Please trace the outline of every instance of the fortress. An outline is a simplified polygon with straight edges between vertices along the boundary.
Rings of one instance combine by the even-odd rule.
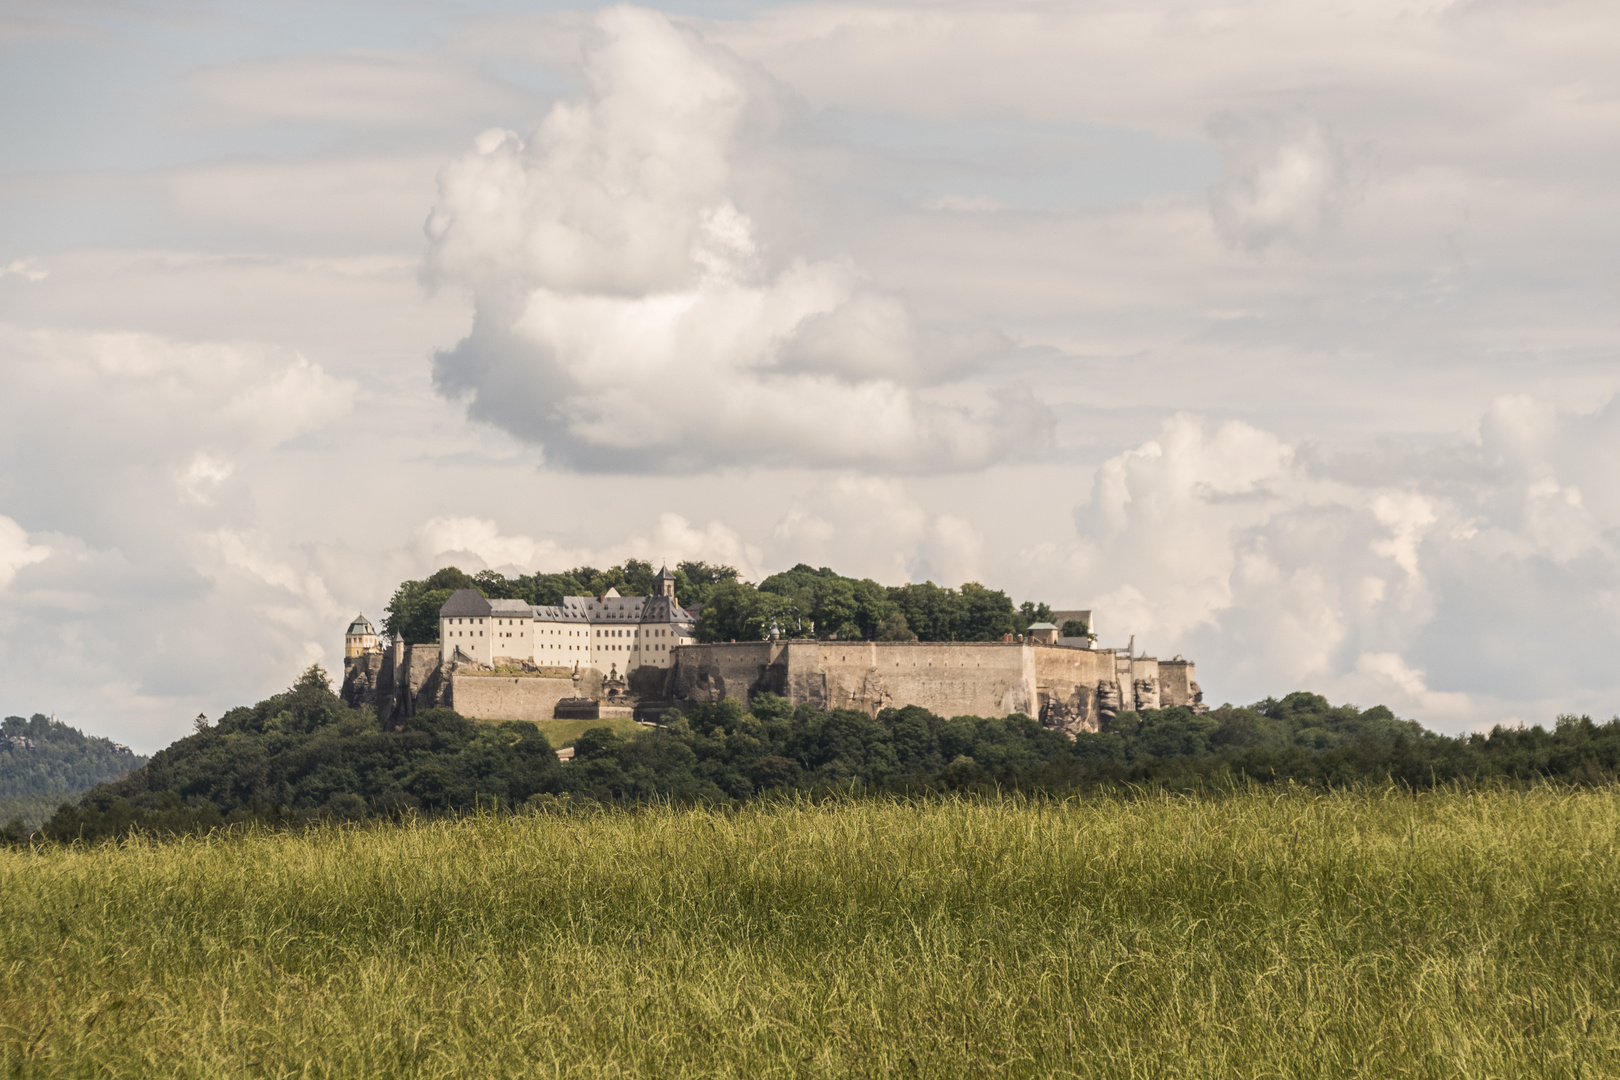
[[[884,708],[917,705],[943,716],[1025,714],[1069,735],[1096,730],[1120,711],[1179,706],[1205,711],[1192,661],[1133,655],[1133,649],[1094,649],[1090,638],[1061,638],[1052,623],[1035,623],[1024,638],[990,642],[892,642],[795,639],[698,644],[694,618],[675,598],[674,577],[661,570],[650,596],[567,597],[557,606],[534,606],[518,600],[489,600],[473,589],[457,590],[440,609],[438,643],[382,642],[365,617],[357,617],[346,634],[342,697],[352,705],[370,704],[390,726],[421,709],[446,706],[477,720],[533,720],[619,716],[653,720],[686,702],[734,699],[747,703],[758,693],[775,693],[795,703],[876,713]],[[1090,624],[1090,612],[1059,612],[1057,617],[1076,616]]]

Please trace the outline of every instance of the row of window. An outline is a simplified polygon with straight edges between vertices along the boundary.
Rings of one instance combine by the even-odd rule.
[[[642,636],[639,630],[607,630],[597,629],[595,635],[600,638],[627,637],[638,638]],[[649,628],[645,635],[649,637],[677,636],[673,631],[665,628]],[[555,635],[578,636],[589,636],[583,631],[566,631],[550,630],[544,632]],[[527,636],[523,632],[500,631],[495,635],[506,638]],[[471,631],[454,631],[448,636],[475,636]],[[497,625],[505,624],[515,625],[516,621],[496,620]],[[463,621],[451,619],[448,624],[453,625]],[[482,636],[484,631],[479,631],[476,636]],[[482,620],[464,620],[469,623]]]
[[[629,651],[633,648],[637,650],[644,648],[648,651],[666,651],[670,646],[665,643],[650,643],[645,646],[639,645],[633,646],[607,645],[603,647],[615,651]],[[471,630],[448,632],[447,636],[461,637],[484,636],[484,631],[480,630],[475,635]],[[510,632],[497,635],[509,638],[513,636]],[[560,646],[554,644],[541,647],[559,648]],[[574,646],[567,646],[571,651]]]

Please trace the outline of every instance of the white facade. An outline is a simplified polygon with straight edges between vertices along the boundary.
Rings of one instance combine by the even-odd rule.
[[[566,597],[559,606],[533,606],[517,600],[487,600],[474,590],[458,590],[440,610],[441,659],[447,662],[464,659],[494,667],[505,660],[554,667],[593,666],[605,672],[615,667],[624,675],[644,665],[667,667],[672,661],[672,648],[694,643],[693,620],[673,598],[673,579],[669,579],[663,595],[623,597],[612,590],[603,597]]]

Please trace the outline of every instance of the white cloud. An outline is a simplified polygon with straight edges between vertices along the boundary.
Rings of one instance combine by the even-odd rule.
[[[11,275],[21,277],[30,282],[39,282],[49,277],[49,271],[40,268],[37,259],[32,258],[14,260],[5,266],[0,266],[0,277]]]
[[[972,523],[949,513],[930,513],[898,480],[854,475],[833,475],[796,494],[789,511],[776,523],[767,543],[769,565],[781,569],[800,562],[830,566],[847,575],[873,578],[888,585],[929,580],[952,587],[969,580],[982,579],[988,567],[983,536]]]
[[[1449,730],[1507,716],[1610,709],[1620,681],[1589,666],[1620,644],[1620,552],[1611,539],[1620,531],[1620,509],[1611,498],[1595,513],[1577,493],[1619,460],[1620,402],[1593,413],[1571,413],[1521,399],[1503,399],[1481,420],[1479,437],[1438,449],[1387,443],[1379,456],[1326,455],[1233,420],[1216,426],[1186,413],[1167,421],[1160,437],[1110,459],[1098,470],[1090,496],[1076,511],[1077,545],[1043,544],[1025,553],[1041,574],[1078,577],[1116,645],[1134,632],[1139,646],[1196,657],[1206,686],[1242,700],[1300,687],[1387,705]]]
[[[52,554],[48,546],[31,543],[26,531],[11,518],[0,514],[0,589],[10,583],[19,569],[25,566],[45,560]]]
[[[774,90],[757,73],[655,12],[619,7],[597,15],[598,44],[585,59],[591,99],[557,104],[527,140],[500,129],[479,136],[473,153],[444,170],[440,199],[428,223],[435,279],[471,286],[480,308],[472,335],[437,359],[437,380],[446,393],[469,396],[471,413],[545,446],[552,461],[594,469],[687,472],[727,463],[794,463],[932,471],[976,467],[1043,438],[1047,418],[1033,399],[1003,392],[956,396],[918,389],[929,366],[903,306],[875,292],[849,262],[772,257],[761,246],[753,220],[734,204],[735,161],[745,134],[767,127]]]
[[[696,527],[679,514],[663,512],[650,533],[632,536],[602,547],[566,546],[550,539],[537,540],[523,534],[504,534],[495,520],[473,517],[436,517],[424,523],[413,538],[412,553],[418,562],[435,566],[456,565],[470,572],[485,569],[524,573],[558,572],[582,565],[615,565],[630,557],[673,565],[684,560],[699,560],[736,567],[746,579],[760,576],[760,552],[735,530],[716,520]]]
[[[1213,213],[1226,239],[1244,248],[1260,249],[1282,238],[1310,236],[1321,227],[1343,195],[1345,168],[1341,153],[1319,123],[1304,117],[1220,115],[1211,121],[1211,131],[1222,150],[1222,181],[1212,196]]]

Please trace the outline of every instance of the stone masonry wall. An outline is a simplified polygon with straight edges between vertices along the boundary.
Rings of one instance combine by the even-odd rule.
[[[763,690],[779,694],[798,704],[808,702],[826,708],[852,708],[874,714],[882,708],[917,705],[944,716],[966,715],[999,716],[1024,713],[1071,734],[1098,730],[1107,686],[1119,697],[1121,677],[1129,688],[1136,664],[1107,650],[1086,650],[1003,643],[907,643],[790,641],[685,646],[677,650],[666,692],[672,700],[716,701],[726,697],[747,701]]]
[[[825,708],[850,708],[874,714],[883,708],[917,705],[943,716],[970,715],[1002,717],[1021,712],[1069,734],[1098,730],[1106,718],[1125,710],[1194,704],[1191,662],[1135,658],[1112,651],[1001,643],[909,643],[789,641],[696,645],[677,648],[665,692],[672,701],[717,701],[727,697],[748,701],[759,692],[778,693],[796,704],[809,702]]]
[[[850,708],[874,714],[884,708],[917,705],[943,716],[972,715],[1001,717],[1021,712],[1069,734],[1096,730],[1121,711],[1187,705],[1202,709],[1192,662],[1128,656],[1122,652],[1002,643],[784,641],[678,646],[659,692],[648,672],[638,672],[633,689],[638,698],[671,702],[737,699],[746,702],[763,691],[824,708]],[[574,678],[457,673],[452,665],[441,665],[438,647],[425,644],[346,660],[342,696],[353,705],[372,704],[386,726],[396,726],[415,711],[448,705],[472,719],[549,720],[562,697],[601,697],[603,674],[593,668],[581,668]]]
[[[1034,716],[1038,708],[1028,646],[999,643],[930,643],[828,642],[817,645],[819,668],[825,679],[825,705],[829,708],[851,708],[873,713],[887,707],[918,705],[945,716],[963,715],[1004,716],[1019,712]]]
[[[472,719],[541,721],[553,719],[558,702],[575,694],[575,683],[570,677],[535,675],[513,676],[456,672],[452,677],[454,707],[461,715]]]

